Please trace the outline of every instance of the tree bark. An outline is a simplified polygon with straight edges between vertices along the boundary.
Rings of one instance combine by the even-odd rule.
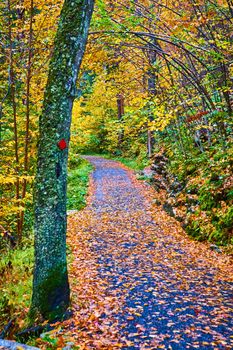
[[[154,46],[157,45],[156,39],[152,39],[152,43],[148,43],[148,56],[150,67],[150,68],[148,72],[148,95],[152,101],[156,95],[156,82],[157,78],[155,69],[154,64],[156,63],[157,57],[155,49],[154,51]],[[147,150],[148,156],[150,159],[153,153],[153,147],[155,142],[154,137],[154,133],[148,127],[147,136]],[[149,114],[148,118],[151,123],[154,119],[152,112],[149,109]]]
[[[124,113],[124,96],[120,94],[117,95],[117,100],[118,116],[118,120],[121,124]],[[118,147],[120,151],[122,144],[124,136],[124,131],[122,128],[119,132],[118,137]]]
[[[40,132],[39,136],[37,170],[34,198],[35,204],[35,260],[32,303],[31,308],[31,317],[35,319],[39,314],[42,318],[51,320],[61,317],[69,305],[70,300],[66,256],[66,228],[67,224],[66,215],[67,162],[72,107],[75,94],[77,76],[85,48],[91,16],[93,11],[94,0],[65,0],[62,10],[54,45],[54,52],[50,63],[48,79],[44,98],[43,111],[39,123]]]

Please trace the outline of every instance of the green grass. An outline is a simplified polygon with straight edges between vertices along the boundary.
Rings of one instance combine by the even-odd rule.
[[[89,162],[84,159],[77,156],[72,156],[69,163],[68,180],[67,204],[67,210],[79,210],[85,207],[86,203],[86,196],[88,189],[89,174],[93,170],[93,166]]]
[[[144,159],[142,160],[137,158],[131,159],[133,158],[116,157],[112,158],[122,163],[128,167],[134,170],[138,171],[139,170],[143,170],[147,165],[148,167],[149,163],[148,159]]]
[[[31,242],[24,242],[24,248],[20,247],[16,249],[4,251],[0,260],[0,277],[1,275],[0,286],[1,290],[0,297],[0,313],[1,315],[0,326],[1,331],[9,320],[15,318],[15,329],[20,328],[24,326],[26,318],[26,315],[30,305],[32,289],[32,274],[34,257],[33,251],[34,251],[31,238]]]
[[[137,171],[142,170],[147,166],[149,165],[149,161],[148,158],[143,158],[135,157],[133,158],[129,157],[115,156],[112,154],[105,153],[101,154],[93,153],[89,153],[88,155],[105,158],[105,159],[109,159],[118,161],[130,168]]]

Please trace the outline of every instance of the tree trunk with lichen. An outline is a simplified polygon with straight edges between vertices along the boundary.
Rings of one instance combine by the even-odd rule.
[[[76,80],[85,48],[93,7],[94,0],[65,0],[61,14],[54,45],[54,50],[49,69],[48,81],[45,92],[43,110],[40,120],[40,134],[39,139],[37,172],[35,188],[35,260],[32,301],[30,314],[33,319],[39,316],[45,319],[51,319],[59,318],[65,313],[70,301],[66,257],[66,200],[68,147],[70,136],[70,128],[72,107],[75,94]]]

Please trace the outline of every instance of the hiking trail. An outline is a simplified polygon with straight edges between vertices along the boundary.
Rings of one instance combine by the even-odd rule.
[[[82,211],[69,216],[69,241],[74,257],[70,264],[70,279],[73,303],[73,319],[64,322],[63,336],[82,349],[178,349],[205,349],[212,350],[233,348],[233,273],[230,258],[211,250],[208,244],[193,241],[183,231],[179,223],[169,216],[158,206],[153,203],[153,188],[137,180],[133,172],[118,162],[97,157],[86,157],[95,167],[90,182],[88,206]]]

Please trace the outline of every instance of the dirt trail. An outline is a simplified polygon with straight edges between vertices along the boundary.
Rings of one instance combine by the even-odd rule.
[[[70,269],[70,277],[72,286],[74,303],[74,318],[71,323],[67,322],[66,334],[73,337],[82,349],[116,349],[122,347],[126,349],[229,349],[233,349],[233,285],[232,266],[227,257],[210,250],[206,244],[195,242],[188,238],[176,222],[153,204],[153,190],[136,180],[133,173],[117,162],[95,157],[86,157],[95,167],[92,177],[87,209],[71,217],[69,222],[70,241],[75,257]]]

